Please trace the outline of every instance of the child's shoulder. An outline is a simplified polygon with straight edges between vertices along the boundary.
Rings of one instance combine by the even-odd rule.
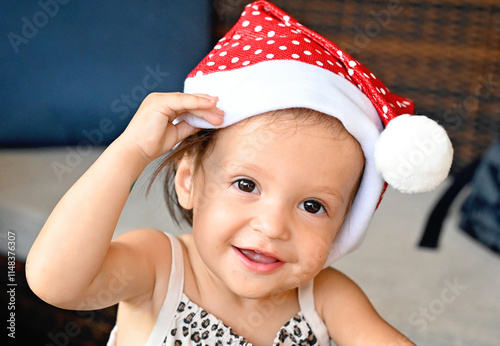
[[[127,268],[127,272],[130,273],[129,277],[133,277],[132,281],[137,283],[143,287],[148,286],[146,295],[153,299],[159,292],[160,297],[168,284],[171,264],[172,248],[171,242],[169,238],[164,232],[154,229],[148,228],[143,229],[138,229],[127,232],[113,240],[111,247],[116,256],[110,256],[116,258],[115,268]],[[149,281],[151,285],[146,285]],[[144,279],[149,277],[149,280]]]
[[[355,325],[368,325],[380,318],[373,308],[371,304],[366,296],[356,283],[344,274],[337,270],[332,268],[326,268],[317,275],[314,280],[314,289],[315,307],[320,317],[326,325],[331,336],[340,335],[344,334]],[[351,340],[352,335],[347,335],[347,339]]]
[[[321,271],[314,279],[314,293],[316,310],[328,329],[329,334],[338,344],[351,343],[355,340],[361,344],[377,344],[376,340],[381,343],[385,342],[396,345],[414,345],[409,340],[393,328],[382,319],[375,310],[365,294],[356,283],[338,270],[332,268],[328,268]]]
[[[136,259],[149,260],[153,261],[159,259],[156,257],[161,257],[162,261],[166,259],[168,264],[170,259],[171,249],[171,242],[168,235],[160,230],[149,228],[144,228],[140,229],[136,229],[125,233],[113,240],[112,245],[117,246],[125,247]]]
[[[166,233],[156,229],[148,228],[144,228],[142,229],[136,229],[125,233],[116,238],[112,243],[112,246],[122,247],[127,250],[133,259],[137,261],[141,261],[150,262],[148,268],[156,268],[157,270],[160,263],[169,267],[171,263],[172,246],[170,238]],[[163,271],[164,268],[159,268]]]
[[[336,269],[330,267],[321,271],[314,279],[314,294],[316,303],[316,307],[326,308],[343,304],[348,300],[357,300],[362,302],[367,299],[365,295],[356,283],[343,273]]]

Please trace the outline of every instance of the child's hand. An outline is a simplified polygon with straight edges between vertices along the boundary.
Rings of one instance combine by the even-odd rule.
[[[176,144],[199,130],[183,121],[175,125],[171,124],[177,117],[188,112],[196,116],[206,120],[213,125],[222,125],[224,112],[216,107],[218,98],[203,94],[163,93],[152,93],[145,98],[137,112],[124,132],[119,139],[121,143],[138,152],[148,163],[172,149]]]

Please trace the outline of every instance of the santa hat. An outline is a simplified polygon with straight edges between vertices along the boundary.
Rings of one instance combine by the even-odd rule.
[[[251,116],[275,110],[297,107],[309,108],[336,117],[360,144],[365,155],[365,166],[361,183],[349,213],[332,247],[326,266],[357,247],[362,241],[369,222],[385,190],[384,180],[396,189],[407,193],[424,192],[435,188],[448,176],[453,154],[451,143],[443,128],[429,118],[422,116],[410,116],[413,112],[413,104],[410,100],[394,94],[369,70],[333,43],[299,23],[286,13],[267,1],[257,1],[247,5],[238,22],[187,77],[184,92],[189,93],[205,93],[219,97],[218,107],[225,111],[224,123],[220,127],[226,127]],[[215,128],[211,124],[192,115],[188,115],[183,118],[193,126],[204,128]]]

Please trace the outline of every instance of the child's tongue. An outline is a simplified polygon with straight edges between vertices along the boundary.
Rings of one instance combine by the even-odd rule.
[[[254,262],[260,263],[267,264],[278,262],[276,258],[268,256],[265,255],[256,251],[243,249],[239,250],[249,259]]]

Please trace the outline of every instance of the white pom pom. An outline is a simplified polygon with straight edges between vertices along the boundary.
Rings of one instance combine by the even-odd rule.
[[[438,186],[448,175],[452,163],[453,149],[450,141],[444,129],[434,121],[424,116],[411,116],[407,114],[397,117],[390,121],[378,140],[375,147],[375,161],[377,169],[387,183],[399,191],[406,193],[414,193],[430,191]]]

